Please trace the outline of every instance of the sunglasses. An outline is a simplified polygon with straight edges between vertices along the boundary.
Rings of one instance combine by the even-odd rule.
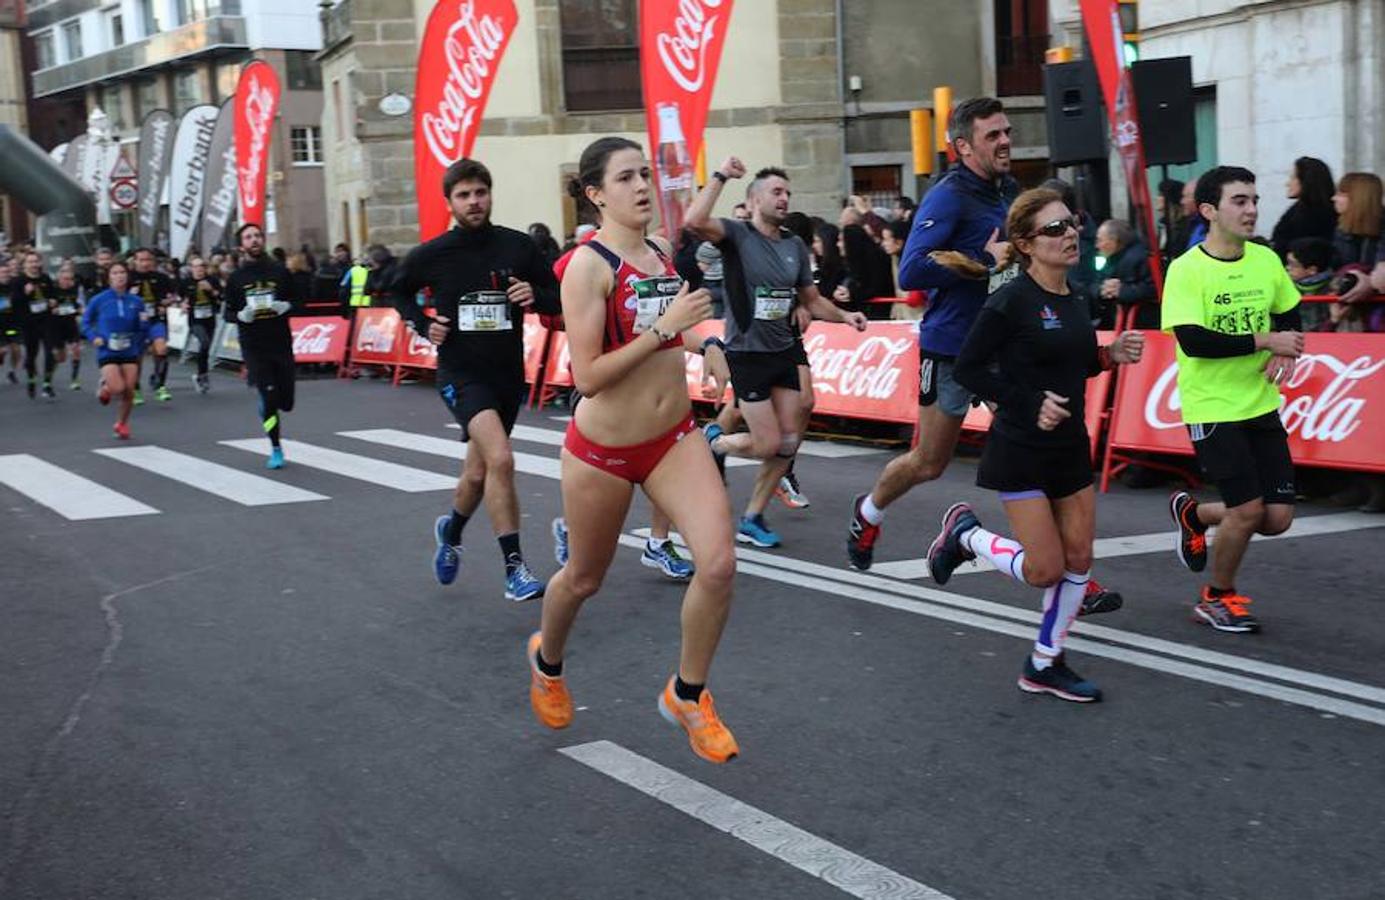
[[[1077,232],[1081,232],[1081,222],[1076,216],[1054,220],[1034,230],[1029,236],[1041,235],[1052,238],[1058,238],[1064,236],[1069,228]]]

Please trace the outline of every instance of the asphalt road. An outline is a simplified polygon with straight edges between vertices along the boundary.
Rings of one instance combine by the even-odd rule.
[[[993,573],[959,574],[941,591],[925,579],[850,572],[841,546],[849,498],[869,485],[889,454],[799,457],[810,510],[770,510],[786,546],[742,555],[733,613],[711,682],[744,756],[722,768],[703,763],[655,710],[655,697],[676,661],[680,588],[639,565],[637,548],[625,548],[574,630],[566,671],[579,711],[566,732],[545,731],[530,714],[522,647],[540,608],[503,601],[501,559],[482,516],[468,528],[464,576],[447,589],[433,582],[431,522],[448,504],[446,480],[405,472],[405,485],[384,486],[297,463],[268,474],[259,455],[220,442],[257,438],[252,396],[223,373],[210,397],[195,397],[179,367],[175,402],[136,410],[133,446],[156,446],[321,495],[251,507],[110,456],[109,417],[87,390],[44,405],[0,385],[0,898],[794,898],[943,896],[957,898],[1364,898],[1385,896],[1385,599],[1380,518],[1306,506],[1289,538],[1253,545],[1241,585],[1265,626],[1260,636],[1222,636],[1188,620],[1198,580],[1148,539],[1097,562],[1096,577],[1125,593],[1126,609],[1075,628],[1071,664],[1105,689],[1108,702],[1084,708],[1019,693],[1014,682],[1037,620],[1037,593]],[[284,419],[286,438],[449,477],[457,466],[439,454],[377,442],[456,440],[431,388],[326,380],[300,382],[299,409]],[[965,460],[891,510],[877,560],[919,558],[952,499],[971,499],[986,523],[1004,522],[995,498],[973,486],[974,464]],[[543,575],[554,570],[547,524],[558,512],[554,411],[528,414],[519,481],[527,556]],[[3,483],[22,455],[107,487],[157,512],[73,520]],[[1100,538],[1167,532],[1164,492],[1116,489],[1098,500]],[[751,470],[731,469],[733,504],[745,502]],[[63,502],[102,506],[86,487]],[[630,514],[630,533],[648,521],[643,501]]]

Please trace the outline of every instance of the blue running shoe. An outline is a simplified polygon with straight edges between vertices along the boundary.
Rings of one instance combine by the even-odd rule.
[[[737,541],[744,543],[748,543],[761,548],[773,548],[781,545],[780,535],[770,530],[762,514],[751,517],[742,517],[739,522],[737,534]]]
[[[285,459],[281,448],[274,446],[266,463],[267,468],[273,470],[282,469],[285,464]]]
[[[564,517],[554,518],[551,524],[551,530],[554,542],[554,556],[559,567],[566,566],[569,556],[568,532]]]
[[[1100,702],[1103,698],[1102,691],[1095,685],[1067,667],[1064,655],[1059,655],[1048,668],[1041,670],[1035,669],[1031,657],[1026,657],[1022,673],[1018,680],[1020,690],[1030,693],[1047,693],[1066,701],[1080,703]]]
[[[703,427],[704,436],[710,446],[717,438],[723,435],[723,429],[714,420]],[[725,480],[725,466],[726,454],[713,451],[713,457],[724,482]]]
[[[666,577],[674,580],[683,581],[690,579],[694,573],[694,566],[680,556],[671,540],[665,539],[656,549],[651,547],[647,541],[640,560],[642,566],[659,569]]]
[[[974,559],[975,555],[961,543],[961,536],[980,524],[970,506],[965,503],[957,503],[949,507],[943,518],[940,531],[928,549],[927,560],[931,577],[938,586],[946,584],[954,570],[964,562]]]
[[[461,567],[461,557],[462,547],[449,545],[446,540],[446,530],[450,519],[450,515],[442,515],[435,521],[435,534],[436,548],[434,558],[434,569],[437,580],[441,585],[448,585],[454,582]]]
[[[505,599],[516,602],[523,602],[542,596],[545,588],[545,583],[537,579],[525,564],[521,562],[506,578]]]

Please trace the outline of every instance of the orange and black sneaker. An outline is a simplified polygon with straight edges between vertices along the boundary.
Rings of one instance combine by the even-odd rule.
[[[1212,595],[1210,586],[1203,586],[1200,600],[1193,609],[1194,619],[1202,621],[1217,630],[1235,633],[1251,633],[1259,631],[1259,623],[1248,611],[1247,607],[1252,602],[1250,598],[1233,592],[1216,596]]]
[[[1081,605],[1078,611],[1079,617],[1116,611],[1123,606],[1123,596],[1117,591],[1108,589],[1099,584],[1095,579],[1088,579]]]
[[[659,711],[666,720],[685,729],[693,752],[711,763],[725,763],[739,755],[739,749],[735,738],[718,716],[710,691],[704,687],[697,702],[684,700],[675,695],[675,676],[671,676],[658,700]]]
[[[538,669],[537,655],[541,642],[541,632],[535,632],[529,639],[527,645],[527,657],[531,674],[530,696],[532,709],[539,721],[551,729],[563,729],[571,723],[573,713],[572,701],[562,676],[552,677],[545,675]]]
[[[1170,497],[1170,512],[1178,528],[1178,536],[1175,549],[1179,559],[1190,571],[1199,572],[1205,568],[1207,560],[1206,526],[1201,523],[1197,517],[1197,501],[1185,491],[1178,491]]]

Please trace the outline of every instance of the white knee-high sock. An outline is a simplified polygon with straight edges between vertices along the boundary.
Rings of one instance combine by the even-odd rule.
[[[1043,598],[1044,605],[1043,616],[1031,659],[1036,669],[1046,669],[1062,651],[1069,628],[1079,612],[1089,578],[1089,573],[1079,573],[1065,572],[1062,579],[1056,584],[1046,589]]]
[[[1012,539],[995,533],[978,526],[965,534],[962,539],[963,544],[974,554],[991,562],[998,571],[1022,582],[1024,581],[1023,572],[1024,549],[1020,543]]]

